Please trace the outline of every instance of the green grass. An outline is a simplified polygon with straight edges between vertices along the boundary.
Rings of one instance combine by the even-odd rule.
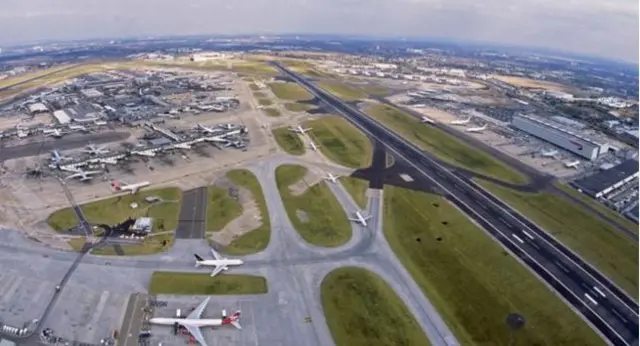
[[[339,82],[335,81],[323,81],[318,83],[318,86],[323,89],[346,101],[353,101],[360,100],[368,98],[368,95],[361,90],[357,88],[344,83]]]
[[[259,86],[254,83],[250,83],[249,86],[249,88],[253,91],[255,91],[260,90]]]
[[[479,179],[479,183],[551,234],[562,243],[598,269],[633,297],[637,297],[638,287],[638,245],[621,232],[613,228],[570,201],[550,193],[526,193],[515,191]]]
[[[288,82],[280,82],[278,83],[270,83],[268,84],[273,92],[279,99],[289,101],[294,101],[307,100],[312,98],[312,95],[303,88],[296,83]]]
[[[489,154],[479,149],[471,147],[451,136],[431,126],[426,126],[417,119],[394,107],[382,104],[378,104],[367,108],[366,113],[416,145],[424,150],[432,153],[441,159],[452,164],[507,182],[517,184],[524,184],[528,181],[526,177]]]
[[[313,106],[308,104],[300,103],[294,102],[296,103],[285,103],[284,105],[285,109],[286,109],[293,112],[303,112],[311,109],[314,108]]]
[[[156,189],[142,190],[138,193],[133,195],[127,194],[116,197],[109,198],[85,204],[80,206],[88,221],[93,224],[106,224],[111,225],[122,222],[129,217],[137,218],[146,216],[154,218],[153,228],[152,232],[176,230],[182,195],[182,190],[175,188],[164,188],[162,189]],[[66,208],[53,212],[47,219],[49,225],[56,231],[61,232],[66,230],[76,225],[78,221],[75,214],[71,208]],[[162,198],[162,202],[158,202],[150,204],[144,201],[144,197],[155,196]],[[130,208],[130,204],[134,202],[139,206],[135,209]]]
[[[281,165],[276,170],[276,180],[280,194],[289,218],[296,229],[305,241],[318,246],[335,247],[345,244],[352,236],[351,227],[344,210],[324,181],[308,188],[302,195],[294,196],[289,187],[302,180],[308,170],[304,167],[295,165]]]
[[[273,103],[273,101],[269,99],[265,99],[261,98],[262,99],[258,99],[258,103],[263,106],[271,106]]]
[[[373,152],[372,144],[369,138],[343,118],[339,116],[331,116],[305,122],[303,126],[314,128],[309,134],[315,142],[320,144],[319,149],[327,158],[341,165],[352,168],[364,168],[370,166]]]
[[[268,116],[273,117],[277,117],[281,116],[281,114],[279,110],[274,108],[263,108],[263,110],[266,114]]]
[[[260,276],[220,274],[212,278],[209,273],[187,273],[173,272],[155,271],[152,275],[149,286],[149,294],[155,295],[160,294],[183,295],[225,295],[248,294],[266,294],[268,290],[266,278]]]
[[[304,144],[297,134],[293,132],[286,127],[276,128],[272,132],[276,141],[283,150],[292,155],[301,155],[305,153],[305,149]]]
[[[555,183],[555,186],[567,194],[579,199],[599,212],[606,216],[612,220],[625,227],[628,231],[632,232],[637,235],[639,225],[625,217],[588,196],[567,185],[559,183]]]
[[[364,92],[370,95],[377,96],[383,96],[389,93],[390,91],[391,90],[385,87],[372,85],[365,85],[360,87]]]
[[[220,231],[230,222],[242,214],[242,205],[235,199],[230,196],[227,189],[214,186],[210,186],[208,189],[208,195],[206,217],[206,231]]]
[[[352,197],[357,204],[361,209],[365,209],[367,204],[366,192],[370,183],[366,180],[352,177],[341,177],[339,180]]]
[[[604,345],[604,343],[587,324],[527,269],[509,254],[495,241],[443,198],[435,195],[386,186],[384,205],[384,234],[394,252],[455,334],[461,345],[508,345],[509,337],[505,321],[507,314],[515,312],[522,314],[526,320],[526,326],[517,333],[516,345],[547,345],[551,346],[568,345]]]
[[[142,243],[127,245],[122,245],[123,255],[128,256],[148,255],[167,251],[172,246],[174,239],[174,233],[166,233],[147,237]],[[99,249],[92,250],[91,254],[102,255],[107,255],[114,256],[118,255],[114,246],[109,245]]]
[[[236,239],[224,249],[226,253],[234,255],[245,255],[259,252],[264,250],[267,246],[269,242],[271,229],[269,216],[263,191],[255,175],[246,169],[236,169],[228,172],[226,176],[230,180],[237,185],[248,189],[251,193],[257,204],[261,215],[262,225],[255,229],[243,235]]]
[[[254,92],[253,93],[254,98],[258,99],[263,98],[267,98],[268,96],[267,94],[263,92],[256,91]]]
[[[343,267],[330,272],[324,279],[321,285],[321,299],[326,321],[337,346],[411,346],[426,346],[430,345],[428,338],[407,307],[394,291],[385,281],[375,274],[365,269],[350,267]]]

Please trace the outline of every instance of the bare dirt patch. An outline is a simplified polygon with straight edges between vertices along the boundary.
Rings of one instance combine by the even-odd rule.
[[[262,224],[262,217],[256,201],[249,189],[237,186],[224,177],[216,182],[216,186],[224,188],[233,188],[238,190],[238,202],[242,205],[243,211],[241,215],[230,222],[221,230],[217,232],[213,232],[210,239],[223,246],[228,246],[233,240],[261,226]]]
[[[308,188],[322,181],[323,181],[323,177],[316,172],[311,169],[308,169],[306,174],[301,180],[296,183],[289,186],[290,192],[291,190],[292,195],[296,196],[300,196],[306,192]]]

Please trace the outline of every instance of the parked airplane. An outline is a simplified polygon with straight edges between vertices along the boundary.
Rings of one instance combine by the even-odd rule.
[[[480,127],[471,128],[464,130],[467,132],[471,132],[478,133],[484,131],[487,127],[487,125],[484,125]]]
[[[423,123],[435,124],[436,122],[433,120],[425,116],[422,116],[421,121]]]
[[[198,123],[197,125],[196,123],[195,129],[203,133],[208,134],[219,134],[225,131],[223,129],[217,128],[207,127],[202,125]]]
[[[317,145],[312,141],[310,139],[310,146],[312,150],[317,151],[318,151],[319,145]]]
[[[541,153],[541,156],[544,157],[555,157],[558,152],[557,150],[544,151],[544,149]]]
[[[361,224],[361,225],[366,227],[367,225],[366,219],[367,220],[369,219],[373,216],[369,215],[365,217],[358,211],[355,214],[356,217],[354,218],[349,218],[350,221],[353,221]]]
[[[52,156],[51,161],[57,164],[62,162],[72,160],[72,158],[70,157],[61,155],[59,151],[54,149],[54,150],[51,151]]]
[[[569,162],[565,162],[564,164],[566,168],[573,168],[577,169],[580,162],[579,160],[574,160],[576,161]]]
[[[58,129],[45,129],[42,131],[45,136],[49,136],[57,138],[60,138],[66,134],[66,133]]]
[[[122,181],[114,180],[112,180],[111,185],[113,192],[131,191],[131,194],[136,194],[139,190],[141,188],[150,185],[150,182],[146,181],[138,183],[132,184],[128,184]]]
[[[450,124],[455,125],[464,125],[470,122],[470,121],[472,117],[470,117],[464,120],[454,120],[450,122]]]
[[[191,145],[187,143],[177,143],[172,145],[172,147],[176,149],[191,149]]]
[[[84,152],[85,152],[92,156],[96,155],[105,154],[109,152],[109,150],[105,148],[107,147],[105,146],[97,147],[93,144],[89,144],[84,148]]]
[[[81,131],[88,131],[88,130],[85,126],[81,125],[68,125],[68,129],[70,130]]]
[[[335,176],[331,173],[328,173],[328,176],[324,177],[327,180],[331,181],[333,183],[337,183],[337,180],[341,177],[339,176]]]
[[[296,128],[290,127],[290,130],[296,132],[296,133],[305,134],[306,132],[311,130],[313,128],[306,128],[308,129],[302,128],[302,126],[298,125],[299,126],[295,127]]]
[[[208,346],[201,332],[200,328],[205,327],[210,327],[226,325],[231,325],[238,329],[241,329],[239,322],[241,311],[237,311],[231,316],[227,318],[226,313],[223,309],[223,314],[222,319],[206,319],[200,318],[209,301],[210,297],[207,297],[200,305],[185,318],[178,316],[175,318],[170,318],[154,317],[149,320],[150,324],[165,325],[173,325],[176,333],[179,325],[185,328],[201,346]]]
[[[86,171],[79,169],[74,169],[75,173],[65,177],[65,179],[71,179],[80,178],[80,181],[87,181],[92,179],[92,177],[90,176],[97,174],[102,173],[102,171]]]
[[[212,254],[214,258],[213,260],[205,260],[197,254],[193,254],[196,259],[195,267],[206,266],[215,266],[215,267],[211,274],[211,278],[215,276],[224,270],[224,271],[228,270],[228,265],[242,265],[243,261],[239,259],[229,259],[222,257],[213,249],[211,249]]]

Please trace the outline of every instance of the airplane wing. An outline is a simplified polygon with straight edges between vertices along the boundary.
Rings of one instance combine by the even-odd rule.
[[[210,297],[208,297],[185,318],[187,319],[200,319],[203,312],[210,299]]]
[[[220,266],[216,266],[216,267],[212,272],[210,276],[213,277],[220,273],[222,271],[227,267],[223,265],[218,265]]]
[[[201,332],[199,327],[186,325],[182,325],[194,338],[201,346],[207,346],[207,345]]]
[[[131,188],[131,194],[133,194],[137,193],[138,189],[139,191],[139,186],[135,186]]]
[[[221,256],[212,248],[211,247],[211,252],[215,260],[222,260]]]

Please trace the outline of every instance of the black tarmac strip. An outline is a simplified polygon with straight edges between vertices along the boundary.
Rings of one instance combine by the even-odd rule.
[[[183,196],[181,209],[178,224],[175,235],[176,239],[204,239],[205,237],[206,216],[208,192],[207,187],[200,187],[195,189],[189,190],[184,192]]]
[[[2,161],[24,157],[35,156],[43,154],[53,150],[65,150],[81,148],[91,143],[97,144],[101,144],[113,142],[123,141],[129,138],[131,134],[129,132],[117,131],[112,132],[108,132],[89,134],[71,134],[59,139],[40,141],[13,146],[0,147],[0,160]]]

